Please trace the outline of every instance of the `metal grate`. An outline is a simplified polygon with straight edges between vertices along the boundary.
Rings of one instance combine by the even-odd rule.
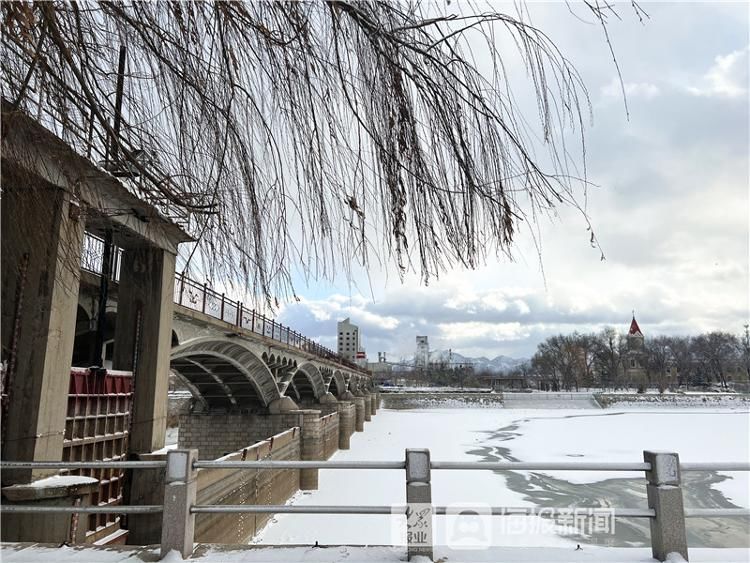
[[[133,392],[132,372],[75,368],[71,369],[63,453],[63,462],[96,461],[113,461],[124,460],[127,455],[129,430]],[[92,496],[92,505],[102,507],[122,505],[125,470],[120,467],[103,468],[83,468],[70,470],[68,474],[87,476],[99,480],[99,488]],[[97,513],[88,515],[87,530],[87,542],[96,541],[120,528],[120,519],[118,513]]]

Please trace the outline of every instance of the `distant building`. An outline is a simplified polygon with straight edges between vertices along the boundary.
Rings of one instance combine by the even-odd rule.
[[[416,336],[416,343],[415,367],[420,368],[426,368],[429,362],[429,349],[428,336]]]
[[[626,338],[627,348],[625,355],[624,362],[625,381],[629,383],[640,384],[645,384],[646,380],[645,352],[644,347],[644,336],[636,320],[634,315]]]
[[[338,328],[337,350],[339,355],[353,362],[357,361],[358,352],[360,352],[360,335],[358,327],[350,322],[350,318],[347,318],[342,321],[338,322],[337,328]]]
[[[371,362],[366,365],[367,369],[371,371],[375,382],[379,384],[390,381],[392,376],[392,365],[386,362],[386,354],[383,352],[378,352],[378,362]]]

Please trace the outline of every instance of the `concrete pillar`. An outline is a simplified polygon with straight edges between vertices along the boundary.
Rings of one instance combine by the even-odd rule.
[[[364,431],[365,413],[365,402],[363,397],[354,397],[353,401],[355,405],[356,410],[355,421],[355,431],[360,432]]]
[[[117,369],[133,370],[135,387],[134,408],[129,445],[131,453],[147,453],[164,447],[166,426],[168,385],[174,286],[175,256],[169,252],[156,248],[125,249],[122,257],[113,367]],[[138,333],[138,341],[136,350],[136,337]]]
[[[650,519],[652,551],[653,557],[660,561],[666,561],[668,553],[678,553],[687,561],[688,557],[683,499],[680,482],[679,456],[675,453],[644,451],[644,461],[651,464],[651,470],[646,472],[648,506],[655,511],[655,517]]]
[[[376,414],[378,406],[379,401],[379,397],[377,392],[373,392],[370,394],[371,404],[371,413],[373,417]]]
[[[302,417],[301,432],[301,460],[319,461],[324,459],[324,455],[323,438],[320,420],[320,411],[316,410],[301,410]],[[300,490],[318,490],[318,469],[304,469],[300,471]]]
[[[350,449],[350,438],[354,430],[356,414],[356,409],[353,403],[349,401],[341,401],[338,403],[339,425],[339,450],[346,450]]]
[[[128,470],[126,484],[130,493],[128,497],[132,505],[164,505],[165,477],[165,468],[157,468],[149,469],[140,468]],[[162,520],[162,514],[132,514],[127,516],[128,542],[134,545],[151,545],[160,543]],[[167,454],[138,454],[137,461],[151,461],[166,460]]]
[[[193,463],[198,457],[198,450],[172,450],[167,454],[166,481],[162,519],[160,558],[164,558],[172,549],[178,551],[184,560],[193,553],[195,518],[190,509],[196,503],[197,489],[197,471],[193,467]]]
[[[62,456],[68,390],[75,333],[81,250],[84,228],[77,204],[71,204],[71,195],[59,189],[17,185],[30,180],[24,178],[16,183],[4,176],[2,203],[1,269],[2,273],[2,339],[3,359],[9,360],[9,400],[2,447],[2,459],[15,461],[60,460]],[[34,479],[55,473],[55,470],[25,470],[3,470],[2,479],[4,484],[27,483]]]
[[[364,405],[364,420],[367,422],[371,421],[372,411],[372,402],[371,397],[368,392],[363,393]]]
[[[407,513],[407,552],[409,561],[418,556],[425,557],[432,561],[433,551],[433,512],[431,490],[430,452],[426,449],[406,449],[406,491]]]

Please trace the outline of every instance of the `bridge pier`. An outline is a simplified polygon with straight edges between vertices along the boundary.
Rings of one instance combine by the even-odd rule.
[[[113,368],[134,372],[135,379],[133,405],[133,415],[129,439],[129,448],[132,453],[147,453],[163,448],[165,440],[173,307],[175,264],[175,254],[153,246],[123,250],[118,299],[118,316],[115,335]]]
[[[339,427],[339,449],[346,450],[350,449],[350,439],[355,430],[356,408],[352,402],[348,401],[342,401],[338,403]]]
[[[367,392],[363,392],[362,397],[364,400],[364,422],[370,422],[372,418],[372,402],[370,394]]]
[[[2,205],[2,339],[3,359],[8,358],[8,400],[2,447],[2,459],[22,461],[59,460],[62,456],[70,366],[74,344],[80,262],[84,225],[76,214],[78,208],[66,191],[53,187],[27,186],[28,178],[14,182],[3,156],[4,189]],[[3,470],[2,479],[4,485],[23,483],[55,473],[54,470],[24,470]]]
[[[352,401],[342,400],[337,400],[333,394],[329,392],[320,398],[320,409],[324,414],[338,413],[338,449],[345,450],[350,449],[350,436],[354,433],[354,429],[356,414],[356,408]]]
[[[372,410],[372,415],[375,415],[379,406],[380,399],[379,394],[378,392],[373,392],[370,396],[372,401],[371,412]]]
[[[365,412],[364,397],[353,397],[352,400],[355,406],[355,432],[364,432]]]

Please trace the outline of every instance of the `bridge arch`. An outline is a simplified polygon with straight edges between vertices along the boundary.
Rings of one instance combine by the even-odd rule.
[[[291,376],[291,381],[289,386],[295,389],[297,394],[297,398],[303,400],[307,399],[317,401],[320,397],[326,393],[326,386],[322,375],[319,369],[311,362],[306,362],[299,365]],[[289,388],[287,388],[287,395],[289,395]]]
[[[328,391],[337,397],[344,393],[347,389],[347,386],[344,377],[343,373],[339,370],[334,370],[331,378],[328,385]]]
[[[170,360],[171,369],[182,379],[188,382],[191,392],[199,394],[199,398],[211,409],[225,410],[250,409],[266,406],[281,395],[274,377],[264,362],[251,350],[235,339],[206,337],[191,340],[173,349]]]

